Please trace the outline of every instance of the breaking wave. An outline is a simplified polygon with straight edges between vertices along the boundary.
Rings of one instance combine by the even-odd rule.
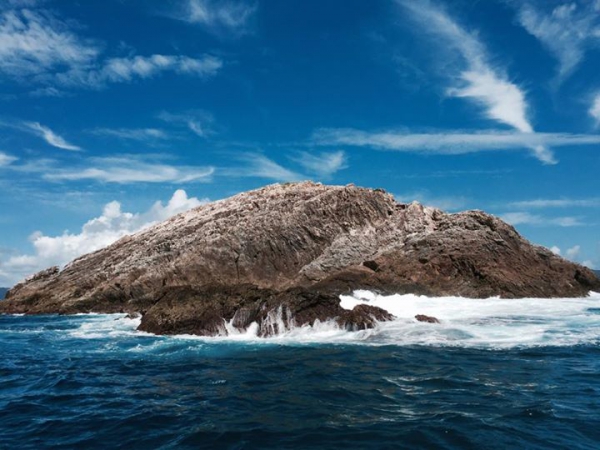
[[[212,343],[231,343],[295,345],[338,343],[364,345],[429,346],[503,349],[548,346],[568,346],[600,343],[600,294],[594,292],[587,298],[521,299],[503,299],[499,298],[473,299],[457,297],[429,297],[413,295],[398,295],[384,296],[368,291],[356,291],[350,296],[341,296],[342,307],[350,309],[359,304],[368,304],[384,308],[397,318],[390,322],[381,322],[371,330],[349,331],[339,327],[334,321],[316,323],[311,326],[295,326],[293,318],[286,317],[286,311],[275,311],[262,326],[271,329],[275,335],[265,338],[260,336],[260,328],[255,322],[244,331],[239,331],[229,323],[224,323],[222,335],[215,337],[180,335],[161,338],[172,341],[182,340]],[[70,331],[71,337],[88,339],[127,336],[152,336],[135,330],[139,324],[139,319],[127,319],[121,315],[88,316],[76,329]],[[421,323],[414,318],[418,313],[436,317],[440,324]]]
[[[371,292],[357,291],[340,299],[346,309],[363,302],[388,309],[397,319],[376,325],[375,329],[351,332],[339,328],[334,322],[318,323],[311,327],[296,327],[282,311],[275,311],[266,323],[280,334],[262,339],[256,324],[241,332],[224,323],[225,335],[212,338],[193,336],[157,336],[136,331],[140,321],[122,315],[32,316],[0,316],[0,448],[16,448],[200,448],[493,448],[560,448],[597,449],[600,437],[598,413],[600,352],[600,294],[574,299],[498,299],[432,298],[409,295],[380,296]],[[415,314],[435,315],[441,324],[416,322]]]

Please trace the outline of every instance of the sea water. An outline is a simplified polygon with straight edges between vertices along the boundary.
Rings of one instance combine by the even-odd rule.
[[[167,449],[218,448],[351,448],[600,449],[600,294],[578,299],[496,299],[432,298],[409,295],[379,296],[369,291],[357,291],[351,296],[342,296],[342,305],[348,309],[362,302],[385,308],[398,318],[368,331],[347,332],[330,323],[318,323],[311,327],[295,327],[268,339],[256,337],[256,327],[213,338],[190,336],[159,337],[135,331],[140,321],[117,315],[36,316],[0,316],[0,449],[88,448]],[[417,313],[438,317],[440,324],[419,323],[413,318]]]

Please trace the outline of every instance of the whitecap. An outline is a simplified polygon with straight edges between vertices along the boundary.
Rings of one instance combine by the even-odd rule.
[[[342,308],[351,309],[360,303],[384,308],[395,316],[395,320],[379,323],[372,330],[348,331],[340,327],[334,320],[323,322],[317,321],[312,325],[296,326],[293,320],[282,320],[283,311],[278,311],[270,320],[268,326],[278,333],[268,337],[261,337],[261,329],[255,322],[244,330],[238,330],[229,323],[224,323],[221,335],[213,337],[189,335],[176,335],[162,338],[160,342],[152,342],[130,349],[134,351],[153,351],[148,345],[161,346],[168,345],[168,341],[186,340],[201,343],[243,343],[253,345],[292,345],[337,344],[413,346],[446,346],[501,349],[547,346],[569,346],[581,344],[600,345],[600,294],[592,293],[589,297],[544,299],[536,298],[506,299],[500,298],[474,299],[458,297],[429,297],[410,294],[384,296],[367,290],[359,290],[350,295],[340,296]],[[133,336],[154,336],[137,330],[141,318],[130,319],[122,315],[90,315],[79,318],[78,326],[68,332],[70,337],[84,339],[115,338]],[[418,313],[436,317],[441,324],[421,323],[414,318]]]

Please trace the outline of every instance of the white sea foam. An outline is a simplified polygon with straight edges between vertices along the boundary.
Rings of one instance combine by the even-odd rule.
[[[118,337],[142,334],[136,330],[142,320],[138,318],[131,319],[126,317],[122,314],[114,315],[95,315],[85,315],[85,321],[81,323],[79,327],[69,332],[70,337],[85,339],[98,339],[110,337]]]
[[[355,291],[352,296],[341,296],[342,306],[348,310],[359,304],[368,304],[386,309],[396,316],[396,320],[378,325],[377,343],[408,345],[430,345],[507,348],[519,346],[561,346],[600,342],[600,294],[594,293],[585,298],[570,298],[536,299],[532,298],[514,299],[489,298],[485,299],[470,299],[458,297],[429,297],[413,295],[401,295],[383,296],[367,291]],[[414,318],[418,313],[435,317],[440,320],[440,324],[421,323]]]
[[[383,296],[367,291],[356,291],[350,296],[341,296],[342,307],[350,309],[359,304],[368,304],[386,309],[396,316],[395,320],[378,324],[374,329],[352,332],[341,329],[334,321],[318,322],[310,326],[287,326],[280,311],[271,318],[268,326],[277,330],[279,334],[266,338],[259,337],[259,325],[253,324],[244,331],[237,330],[228,323],[224,324],[222,336],[208,337],[181,335],[165,338],[164,345],[171,341],[185,340],[206,343],[239,343],[256,344],[303,345],[321,343],[339,343],[367,345],[401,345],[450,346],[498,349],[520,347],[553,346],[569,346],[581,344],[600,345],[600,294],[593,293],[587,298],[523,299],[470,299],[458,297],[430,297],[411,295],[399,295]],[[78,328],[70,333],[73,337],[88,339],[148,334],[135,331],[140,320],[108,315],[88,317]],[[433,316],[440,320],[440,324],[421,323],[414,318],[418,313]],[[139,352],[147,345],[141,344]]]

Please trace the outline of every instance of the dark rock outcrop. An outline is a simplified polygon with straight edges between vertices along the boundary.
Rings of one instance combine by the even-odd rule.
[[[332,319],[348,329],[361,329],[392,317],[384,311],[369,307],[358,307],[349,312],[340,308],[339,296],[359,288],[376,290],[382,293],[407,293],[477,297],[565,297],[584,296],[591,290],[600,290],[600,282],[589,269],[562,259],[544,248],[532,245],[521,237],[512,227],[497,218],[479,211],[450,214],[415,203],[399,204],[386,192],[351,186],[328,186],[308,182],[270,186],[196,208],[134,235],[126,237],[104,249],[77,259],[62,269],[50,268],[13,287],[0,305],[0,312],[37,314],[41,313],[122,312],[143,314],[140,329],[161,334],[186,333],[212,335],[223,332],[228,327],[242,330],[255,323],[261,335],[273,334],[292,324],[301,325]]]
[[[419,314],[415,316],[415,319],[420,322],[422,322],[434,324],[438,324],[441,322],[436,318],[431,316],[420,314]]]

